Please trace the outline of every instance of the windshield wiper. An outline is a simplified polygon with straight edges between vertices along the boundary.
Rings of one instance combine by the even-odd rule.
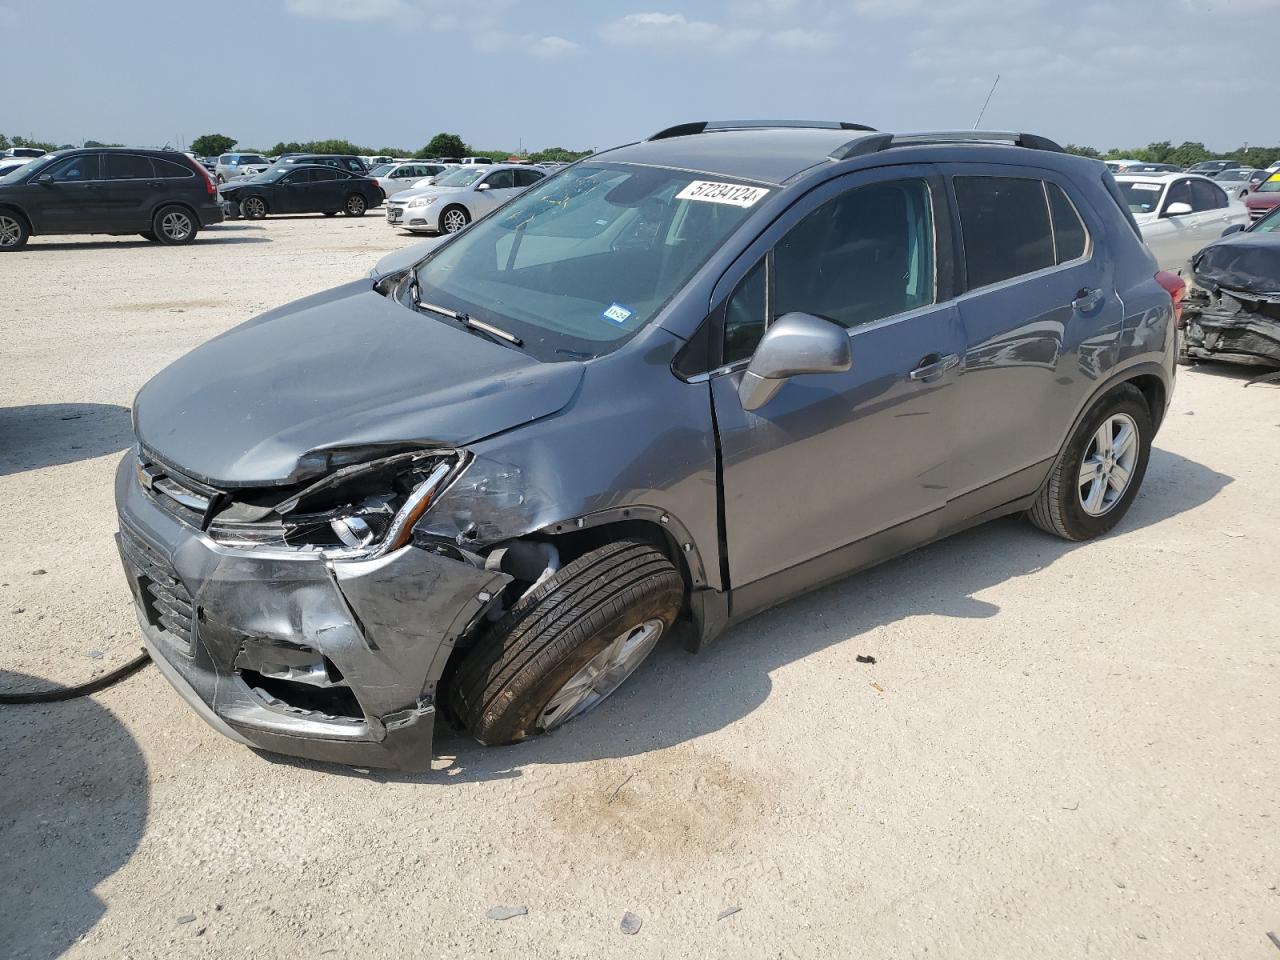
[[[472,318],[468,314],[423,301],[419,298],[416,274],[411,281],[411,286],[415,308],[428,310],[458,321],[471,330],[487,335],[492,339],[519,347],[523,347],[523,339],[497,326]]]

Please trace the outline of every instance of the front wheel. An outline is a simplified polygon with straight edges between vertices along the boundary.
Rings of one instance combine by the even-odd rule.
[[[155,214],[151,232],[157,241],[166,245],[185,245],[193,240],[199,229],[196,219],[188,209],[174,205],[163,207]]]
[[[267,207],[265,201],[259,197],[249,197],[240,203],[240,210],[241,214],[245,219],[254,220],[264,219],[267,214]]]
[[[1028,515],[1036,526],[1065,539],[1079,541],[1095,538],[1111,530],[1124,516],[1139,491],[1147,467],[1154,428],[1150,411],[1141,392],[1127,383],[1098,400],[1081,422],[1062,453]]]
[[[674,624],[683,603],[683,579],[667,557],[648,543],[626,540],[600,547],[566,565],[525,597],[480,640],[456,673],[449,695],[453,711],[476,739],[488,746],[515,742],[556,728],[596,707],[629,677]]]
[[[440,224],[442,232],[452,234],[459,232],[468,225],[470,218],[466,210],[458,206],[454,206],[443,211],[440,217]]]
[[[30,235],[26,224],[20,216],[0,210],[0,252],[8,252],[18,250],[25,245]]]
[[[346,200],[344,204],[343,211],[345,215],[355,217],[363,216],[366,213],[367,205],[365,198],[358,194],[352,194]]]

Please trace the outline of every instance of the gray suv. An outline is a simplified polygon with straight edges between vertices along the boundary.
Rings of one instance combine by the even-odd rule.
[[[1085,541],[1115,527],[1136,497],[1173,385],[1182,280],[1159,272],[1105,167],[1034,135],[994,133],[881,134],[854,124],[744,126],[693,122],[594,156],[554,174],[460,233],[381,265],[372,276],[267,312],[196,349],[151,379],[134,402],[137,444],[118,469],[119,545],[147,647],[172,684],[209,723],[241,744],[310,758],[412,769],[427,767],[438,712],[486,744],[509,743],[557,728],[597,706],[671,633],[695,651],[757,611],[990,517],[1019,513],[1056,536]]]

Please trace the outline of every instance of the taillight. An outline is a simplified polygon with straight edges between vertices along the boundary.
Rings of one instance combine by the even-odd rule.
[[[196,169],[201,176],[205,179],[207,195],[215,196],[217,192],[216,184],[206,168],[192,157],[186,156],[188,163]]]
[[[1183,317],[1183,303],[1186,291],[1186,283],[1180,276],[1169,271],[1160,271],[1155,275],[1155,279],[1170,295],[1172,302],[1176,329],[1183,329],[1184,324]]]

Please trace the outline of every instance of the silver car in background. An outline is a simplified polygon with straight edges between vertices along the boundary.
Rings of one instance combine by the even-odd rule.
[[[385,195],[389,197],[411,188],[421,181],[443,172],[447,169],[443,164],[420,161],[402,161],[379,164],[371,169],[368,175],[377,181]]]
[[[528,165],[467,165],[442,178],[435,185],[402,192],[386,203],[387,223],[415,233],[456,233],[545,177],[547,172]]]
[[[1141,231],[1144,241],[1156,257],[1162,270],[1179,271],[1194,253],[1218,238],[1232,225],[1248,225],[1248,212],[1243,204],[1208,177],[1184,173],[1168,174],[1121,174],[1114,178]]]
[[[1222,171],[1213,177],[1214,181],[1231,196],[1241,200],[1267,178],[1266,171],[1247,168],[1232,168]]]
[[[218,158],[214,171],[216,183],[225,183],[242,177],[255,176],[266,171],[271,165],[269,161],[260,154],[231,152],[223,154]]]

